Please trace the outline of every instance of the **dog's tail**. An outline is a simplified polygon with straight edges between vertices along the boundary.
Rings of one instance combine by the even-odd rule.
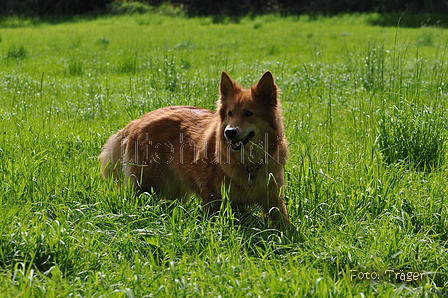
[[[100,170],[103,177],[106,178],[113,176],[116,179],[118,179],[121,173],[123,160],[123,150],[124,142],[123,138],[119,132],[110,137],[104,146],[102,151],[99,157],[101,164]]]

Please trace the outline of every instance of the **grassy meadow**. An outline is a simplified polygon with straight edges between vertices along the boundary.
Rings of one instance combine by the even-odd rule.
[[[158,14],[81,19],[53,24],[17,19],[2,20],[0,37],[0,297],[448,297],[448,161],[446,157],[448,92],[448,30],[427,26],[417,28],[373,26],[376,15],[349,15],[333,17],[281,17],[270,15],[240,19],[187,18]],[[294,228],[284,233],[271,229],[257,210],[243,217],[236,217],[226,205],[216,217],[204,217],[198,201],[165,203],[150,195],[135,196],[127,189],[101,179],[97,157],[106,139],[130,121],[153,109],[170,105],[192,105],[214,109],[222,69],[246,88],[255,83],[264,71],[271,70],[280,89],[287,137],[291,154],[286,169],[286,203]]]

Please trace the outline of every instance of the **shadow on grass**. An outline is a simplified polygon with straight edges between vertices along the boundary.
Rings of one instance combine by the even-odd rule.
[[[437,13],[437,14],[432,13],[413,14],[396,12],[398,13],[365,13],[367,24],[374,26],[393,27],[399,26],[400,27],[416,28],[425,27],[435,27],[448,28],[448,14]],[[18,16],[5,16],[0,15],[0,28],[17,28],[44,25],[48,24],[52,25],[64,23],[72,23],[92,21],[102,17],[107,17],[109,14],[99,13],[92,13],[81,15],[59,15],[30,17]],[[250,13],[246,15],[210,15],[213,24],[239,24],[243,18],[248,18],[253,19],[261,14]],[[337,16],[338,14],[324,14],[312,12],[304,14],[287,13],[280,13],[279,16],[292,16],[307,15],[310,21],[315,21],[323,17],[328,17]]]
[[[417,14],[395,13],[385,13],[383,14],[373,14],[368,17],[368,24],[373,26],[394,27],[406,27],[410,28],[431,27],[437,27],[448,28],[448,14]]]
[[[53,16],[26,17],[20,16],[8,16],[0,15],[0,28],[19,28],[36,26],[45,25],[53,25],[65,23],[70,23],[85,22],[95,20],[100,17],[105,15],[97,14],[86,14],[84,15],[79,15],[69,16],[65,15]]]

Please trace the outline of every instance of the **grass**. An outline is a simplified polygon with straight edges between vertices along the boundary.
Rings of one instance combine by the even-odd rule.
[[[242,19],[237,23],[225,19],[217,23],[211,18],[190,19],[151,14],[90,19],[52,25],[14,19],[14,25],[0,29],[0,127],[0,203],[2,214],[0,221],[0,292],[5,297],[153,297],[253,296],[272,297],[448,297],[448,203],[446,144],[447,79],[446,60],[448,32],[434,27],[415,28],[377,27],[368,24],[372,16],[350,15],[327,18],[261,16]],[[272,71],[280,89],[291,157],[286,169],[286,200],[294,230],[283,233],[270,229],[258,212],[236,217],[225,203],[221,215],[206,219],[197,200],[186,203],[162,203],[150,193],[135,197],[130,191],[100,178],[97,157],[108,136],[135,118],[151,110],[168,105],[193,105],[215,109],[220,71],[225,70],[247,88],[267,69]],[[354,270],[379,274],[382,278],[373,281],[352,276]],[[422,279],[403,282],[400,278],[406,272],[424,273]],[[414,152],[398,156],[392,148],[402,148]],[[420,158],[438,161],[423,167]],[[393,270],[392,277],[384,273]]]
[[[416,170],[425,171],[430,171],[440,166],[443,162],[445,155],[445,131],[444,120],[445,114],[442,107],[436,107],[418,106],[405,102],[397,105],[386,111],[380,124],[380,136],[379,134],[380,147],[383,152],[385,162],[390,164],[400,162],[414,166]]]

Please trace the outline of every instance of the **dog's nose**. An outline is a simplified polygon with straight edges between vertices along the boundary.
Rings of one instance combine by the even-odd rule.
[[[235,137],[237,133],[237,129],[235,128],[226,128],[224,132],[225,136],[229,139],[231,139],[235,138]]]

